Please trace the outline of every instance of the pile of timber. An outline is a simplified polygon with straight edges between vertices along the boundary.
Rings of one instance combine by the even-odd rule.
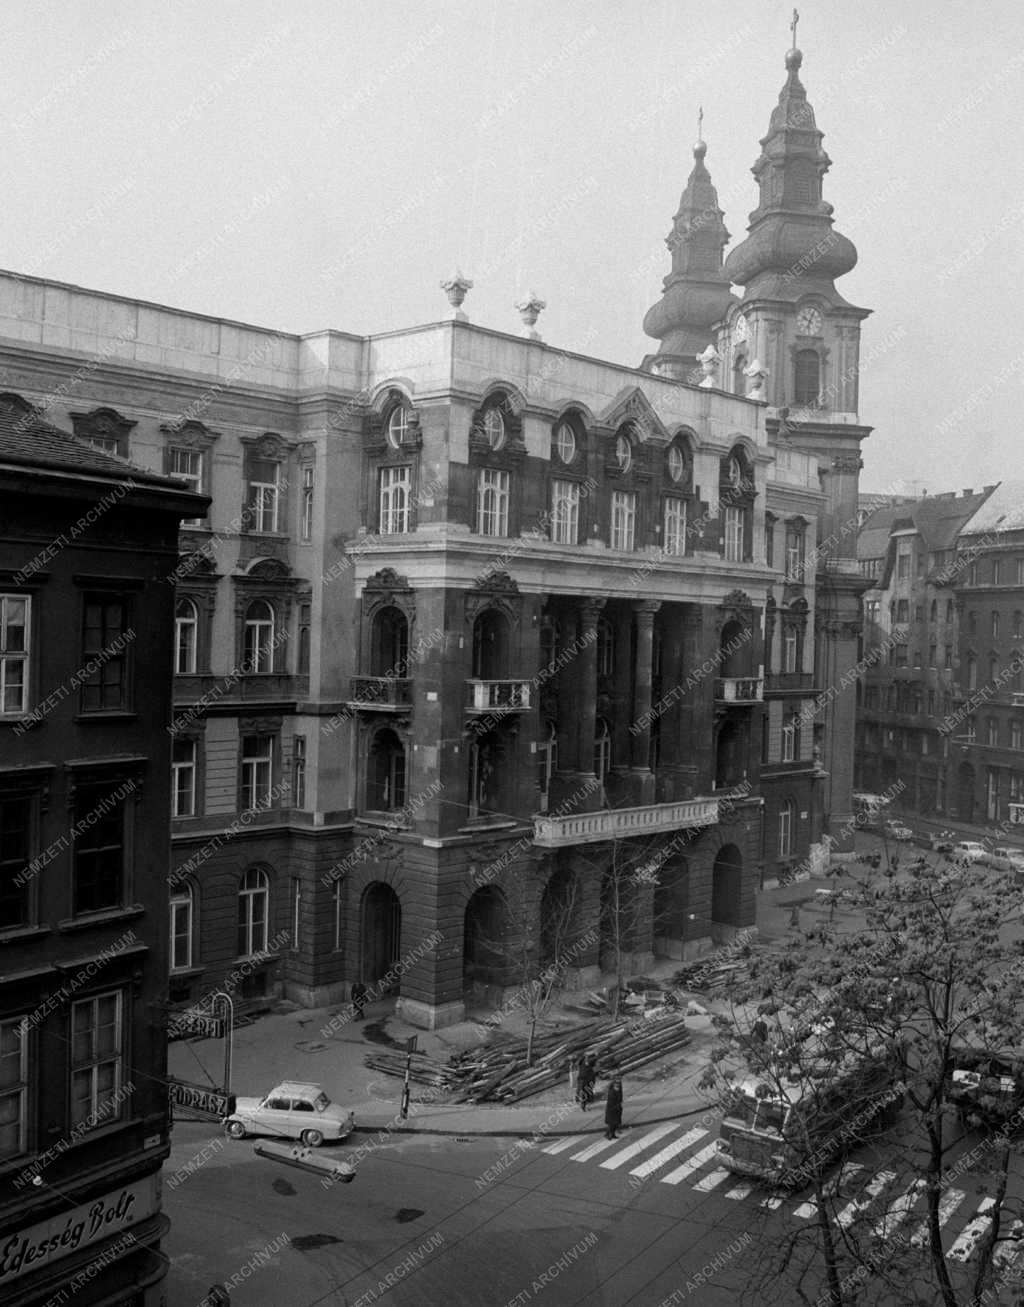
[[[682,988],[698,992],[718,992],[746,979],[755,949],[749,946],[742,952],[711,954],[701,958],[676,971],[673,978],[675,984]]]
[[[584,1053],[596,1053],[598,1077],[625,1074],[685,1046],[692,1038],[682,1017],[674,1014],[652,1018],[640,1023],[629,1020],[598,1020],[564,1031],[534,1037],[532,1066],[526,1065],[527,1039],[515,1038],[453,1056],[448,1067],[419,1053],[412,1056],[411,1080],[451,1091],[451,1102],[495,1101],[512,1103],[567,1082],[570,1064]],[[371,1053],[365,1057],[366,1066],[397,1076],[405,1075],[406,1056],[400,1053]]]

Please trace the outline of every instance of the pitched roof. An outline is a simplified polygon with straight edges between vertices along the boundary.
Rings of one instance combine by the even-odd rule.
[[[967,535],[1000,533],[1024,529],[1024,481],[1004,481],[998,485],[965,525],[962,534]]]
[[[951,493],[928,496],[879,508],[865,519],[858,535],[857,557],[864,559],[884,557],[890,536],[894,530],[912,529],[919,533],[927,549],[933,553],[954,548],[959,534],[969,518],[973,524],[979,510],[993,494],[993,487],[981,491],[968,495]],[[1020,525],[1024,525],[1024,495],[1018,500]]]
[[[83,440],[45,420],[32,405],[18,396],[7,394],[0,396],[0,462],[37,466],[77,473],[175,488],[180,491],[187,489],[180,482],[155,474],[124,459],[100,451]]]

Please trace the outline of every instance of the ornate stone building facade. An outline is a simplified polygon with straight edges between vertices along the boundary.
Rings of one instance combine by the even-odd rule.
[[[217,987],[254,1002],[278,992],[311,1004],[340,1000],[356,978],[395,993],[407,1019],[431,1027],[458,1019],[474,986],[508,984],[520,959],[566,962],[569,978],[589,983],[624,950],[637,969],[656,956],[681,957],[753,925],[757,886],[806,865],[822,833],[838,830],[850,806],[853,690],[839,684],[855,657],[860,581],[854,551],[860,427],[856,413],[857,310],[833,286],[855,257],[819,196],[827,163],[791,54],[788,79],[756,169],[763,193],[747,239],[721,268],[725,231],[705,166],[702,145],[677,218],[666,306],[647,318],[665,348],[636,369],[549,348],[535,331],[541,301],[523,301],[524,335],[485,330],[465,318],[466,278],[445,282],[453,312],[441,323],[364,338],[336,331],[292,336],[30,278],[0,273],[0,362],[13,388],[86,440],[210,495],[210,513],[183,526],[175,587],[170,999],[192,1004]],[[551,924],[571,917],[571,950],[562,949]],[[628,929],[621,930],[621,868],[627,868]]]

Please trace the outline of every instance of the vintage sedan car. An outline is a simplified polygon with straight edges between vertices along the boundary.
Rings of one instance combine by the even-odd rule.
[[[316,1147],[328,1140],[334,1141],[346,1138],[354,1129],[354,1114],[332,1102],[319,1084],[286,1081],[281,1083],[261,1099],[237,1097],[235,1111],[224,1120],[225,1131],[232,1138],[240,1139],[248,1135],[265,1135],[280,1138],[299,1138],[307,1147]]]
[[[989,855],[984,845],[976,841],[960,841],[955,843],[951,854],[949,855],[955,863],[964,866],[987,862]]]
[[[1019,1053],[1011,1050],[992,1050],[959,1046],[952,1051],[953,1067],[948,1101],[955,1104],[964,1122],[973,1126],[982,1125],[994,1129],[1000,1129],[1010,1125],[1019,1129],[1024,1116],[1024,1060]]]
[[[990,866],[998,870],[1024,874],[1024,851],[1010,846],[998,846],[993,849],[989,859]]]

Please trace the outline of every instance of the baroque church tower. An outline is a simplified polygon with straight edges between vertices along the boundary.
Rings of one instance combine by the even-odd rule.
[[[816,551],[816,684],[820,699],[813,732],[825,772],[825,831],[839,848],[850,848],[856,663],[861,623],[860,596],[865,588],[856,560],[860,443],[872,429],[859,423],[858,402],[860,322],[871,312],[847,302],[834,283],[858,262],[854,244],[834,228],[831,205],[822,199],[822,180],[831,165],[799,74],[804,56],[795,46],[785,56],[787,76],[752,170],[759,187],[759,204],[751,214],[747,237],[721,262],[729,238],[704,159],[703,142],[695,150],[696,162],[668,240],[674,262],[661,300],[645,315],[644,332],[661,340],[659,351],[643,360],[644,369],[680,380],[696,380],[696,355],[713,344],[720,357],[720,388],[767,402],[766,427],[775,450],[796,449],[816,456],[824,500]],[[731,287],[743,287],[738,300]]]

